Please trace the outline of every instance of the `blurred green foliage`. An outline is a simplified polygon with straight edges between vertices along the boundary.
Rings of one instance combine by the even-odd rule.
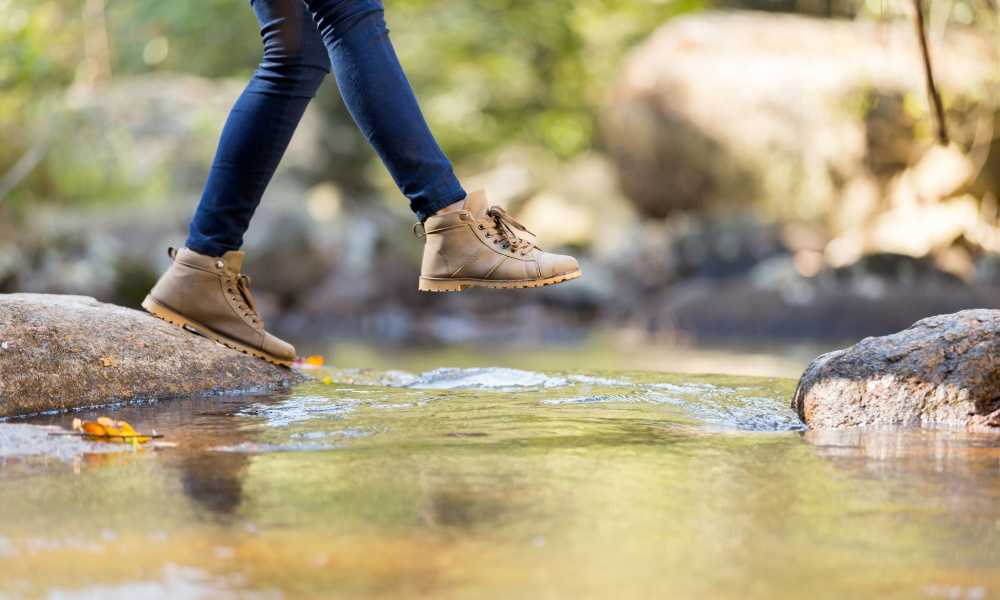
[[[595,144],[597,110],[616,76],[616,70],[628,48],[672,16],[702,8],[706,0],[548,0],[539,3],[516,0],[482,0],[458,3],[441,0],[388,0],[386,17],[399,53],[434,130],[449,155],[459,162],[488,154],[512,143],[539,145],[562,157],[571,156]],[[73,87],[157,71],[182,72],[209,78],[248,78],[261,54],[257,25],[247,0],[200,0],[193,2],[74,0],[0,0],[0,137],[0,177],[45,136],[64,135],[81,125],[66,100]],[[99,147],[69,148],[61,144],[48,151],[42,170],[19,184],[11,195],[16,199],[113,199],[135,192],[115,179]],[[346,111],[325,91],[320,103],[329,119],[347,122]],[[368,150],[356,146],[355,152],[369,159]]]
[[[671,16],[704,8],[704,0],[548,0],[544,2],[524,2],[520,0],[482,0],[475,2],[449,2],[437,0],[403,0],[389,3],[388,17],[404,63],[425,99],[426,110],[445,146],[459,156],[487,151],[500,143],[515,141],[539,144],[564,157],[577,153],[594,143],[595,116],[617,74],[618,65],[628,49]]]
[[[672,0],[477,0],[469,3],[440,0],[386,0],[387,19],[399,53],[437,137],[456,163],[483,159],[515,143],[540,147],[563,159],[599,145],[597,118],[626,52],[670,17],[714,6],[740,7],[839,16],[897,5],[908,0]],[[0,209],[45,200],[73,202],[102,201],[169,192],[165,175],[150,174],[150,181],[124,181],[116,175],[115,156],[130,144],[111,130],[105,134],[73,105],[73,91],[151,72],[179,72],[207,78],[247,78],[261,56],[257,26],[248,0],[165,1],[161,0],[0,0],[0,140]],[[374,157],[359,139],[338,142],[330,157],[317,157],[317,162],[336,160],[357,176]],[[317,102],[330,124],[350,130],[348,115],[338,101],[331,80]],[[31,154],[42,155],[41,164],[19,179],[8,177]],[[91,142],[74,147],[65,140],[83,132]],[[968,0],[955,0],[952,12],[958,14]]]

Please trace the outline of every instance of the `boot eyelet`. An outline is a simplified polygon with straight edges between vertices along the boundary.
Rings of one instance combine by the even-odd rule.
[[[483,224],[479,224],[478,227],[479,230],[485,230],[485,226]]]

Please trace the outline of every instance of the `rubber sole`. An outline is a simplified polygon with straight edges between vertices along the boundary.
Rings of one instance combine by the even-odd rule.
[[[154,316],[174,325],[212,340],[225,346],[251,356],[262,359],[278,366],[291,368],[292,361],[278,358],[263,351],[246,345],[231,338],[222,335],[201,324],[186,317],[166,307],[147,295],[141,305],[145,310]]]
[[[472,287],[480,287],[498,289],[534,288],[558,284],[578,278],[582,275],[580,269],[576,271],[538,280],[496,280],[435,278],[419,277],[418,290],[426,292],[457,292]]]

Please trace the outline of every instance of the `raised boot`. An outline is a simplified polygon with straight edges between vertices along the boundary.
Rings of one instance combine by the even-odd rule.
[[[219,257],[206,256],[185,248],[178,250],[171,248],[167,251],[173,262],[169,269],[161,277],[142,303],[143,308],[155,316],[237,350],[282,366],[291,366],[296,351],[293,346],[266,332],[250,290],[250,278],[240,272],[245,255],[243,251],[230,251]]]
[[[498,206],[488,206],[484,192],[478,191],[468,195],[462,210],[432,216],[424,222],[423,227],[426,238],[419,284],[419,290],[433,292],[459,291],[469,287],[505,288],[531,288],[560,283],[580,277],[581,273],[577,261],[573,257],[545,252],[535,245],[535,236]]]

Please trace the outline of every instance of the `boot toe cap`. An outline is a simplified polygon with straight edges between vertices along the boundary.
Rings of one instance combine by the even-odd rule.
[[[555,277],[575,272],[579,270],[579,266],[577,261],[573,256],[545,253],[540,257],[539,264],[539,269],[543,278]]]
[[[265,333],[262,343],[262,349],[269,354],[278,359],[290,361],[294,360],[296,356],[296,352],[294,346],[274,336],[269,333]]]

